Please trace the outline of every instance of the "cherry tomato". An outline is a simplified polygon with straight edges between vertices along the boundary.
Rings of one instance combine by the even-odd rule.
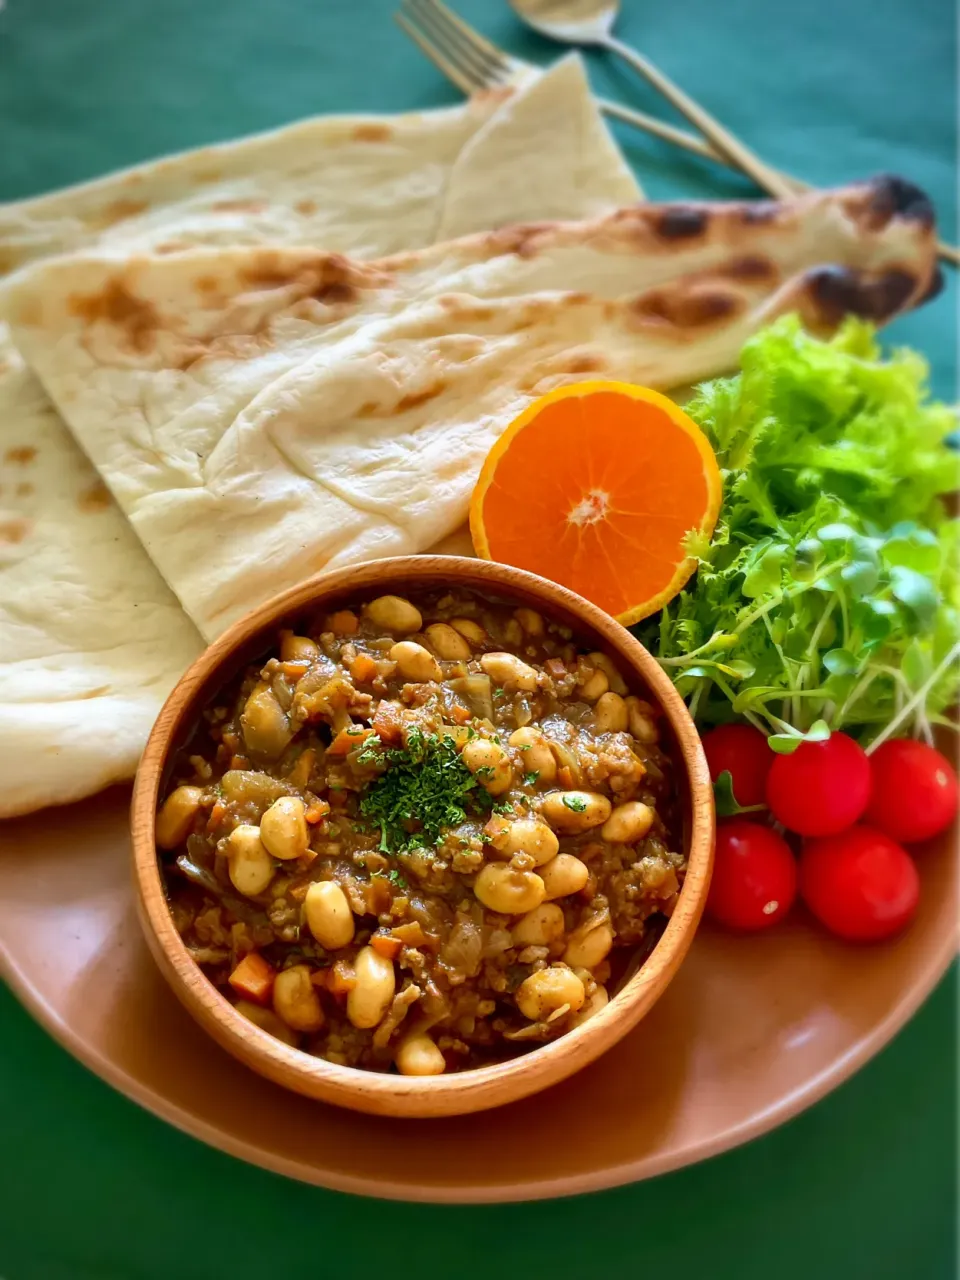
[[[911,842],[927,840],[947,828],[956,814],[958,806],[958,780],[954,768],[942,754],[926,744],[908,739],[892,739],[882,744],[871,756],[872,791],[865,818],[868,823],[898,842]]]
[[[702,742],[711,777],[714,781],[725,771],[730,773],[735,798],[740,806],[762,805],[765,799],[766,779],[775,757],[763,734],[751,725],[743,723],[733,723],[715,728],[704,735]]]
[[[797,888],[797,866],[794,856],[783,838],[770,828],[743,818],[736,817],[718,824],[714,868],[706,911],[716,921],[730,928],[745,931],[757,931],[769,927],[787,914],[796,896]]]
[[[871,784],[870,762],[862,748],[847,735],[835,732],[824,742],[803,742],[791,755],[777,755],[767,779],[766,796],[768,805],[775,818],[790,830],[806,836],[821,836],[835,834],[852,825],[863,815],[869,800]]]
[[[827,928],[840,937],[852,941],[876,941],[889,937],[903,929],[915,914],[919,897],[919,879],[915,864],[903,848],[881,832],[861,824],[839,834],[810,841],[803,850],[800,862],[800,888],[802,897],[812,912]]]

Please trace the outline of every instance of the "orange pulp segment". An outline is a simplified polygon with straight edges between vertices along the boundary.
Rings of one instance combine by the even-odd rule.
[[[501,435],[485,461],[470,503],[470,528],[476,554],[535,572],[585,596],[628,626],[658,610],[682,588],[697,566],[686,545],[691,531],[709,539],[718,517],[722,493],[721,477],[712,448],[698,426],[670,399],[649,388],[611,381],[588,381],[559,387],[531,404]]]

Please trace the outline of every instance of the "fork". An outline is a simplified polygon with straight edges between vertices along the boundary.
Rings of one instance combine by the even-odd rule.
[[[502,87],[517,87],[538,70],[534,65],[501,50],[454,13],[440,0],[401,0],[400,10],[393,16],[400,27],[447,78],[469,96],[478,90]],[[704,139],[649,115],[599,97],[596,102],[603,113],[631,124],[644,131],[699,155],[733,168],[731,161]],[[960,264],[960,250],[941,242],[937,247],[940,258],[956,266]],[[797,193],[812,190],[811,185],[781,171],[775,171]]]

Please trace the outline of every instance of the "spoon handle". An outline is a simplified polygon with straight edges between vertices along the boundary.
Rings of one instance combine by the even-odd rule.
[[[795,193],[795,188],[780,174],[767,165],[642,54],[612,36],[607,36],[603,41],[603,46],[624,59],[655,88],[713,144],[714,148],[754,180],[759,187],[777,198],[787,198]]]

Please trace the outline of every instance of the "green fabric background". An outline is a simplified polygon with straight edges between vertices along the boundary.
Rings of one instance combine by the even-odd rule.
[[[220,1280],[296,1272],[329,1280],[346,1273],[467,1280],[484,1274],[565,1280],[669,1271],[680,1279],[940,1280],[955,1276],[957,984],[955,971],[896,1041],[858,1076],[808,1113],[751,1146],[657,1181],[566,1203],[461,1209],[374,1203],[317,1191],[242,1165],[174,1131],[109,1090],[59,1049],[0,987],[0,1275],[6,1280]],[[456,101],[457,95],[390,22],[391,0],[9,0],[0,17],[0,200],[30,195],[156,155],[331,110],[399,110]],[[787,6],[760,0],[626,0],[619,33],[641,47],[772,162],[823,185],[886,169],[908,174],[935,196],[946,238],[956,241],[955,188],[956,44],[952,0],[810,0]],[[748,194],[748,183],[622,128],[617,132],[651,197]],[[956,280],[934,304],[894,327],[890,336],[926,350],[940,395],[954,395]],[[464,15],[518,53],[545,61],[556,49],[521,30],[501,0],[455,0]],[[653,112],[666,110],[629,71],[590,58],[595,86]]]

